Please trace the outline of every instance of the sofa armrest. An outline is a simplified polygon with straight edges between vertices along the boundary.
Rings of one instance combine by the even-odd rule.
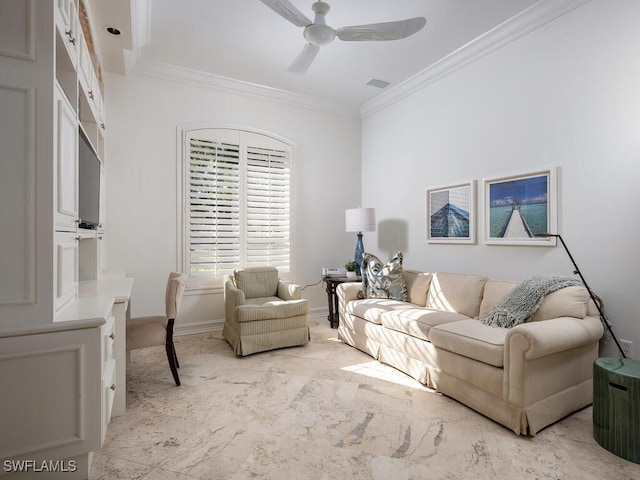
[[[272,302],[262,305],[257,305],[249,304],[238,306],[234,312],[235,319],[238,323],[264,320],[288,318],[308,314],[309,309],[308,300],[304,299],[279,302]]]
[[[301,299],[301,286],[291,282],[279,281],[278,285],[277,294],[278,297],[284,300],[297,300]]]
[[[346,306],[349,301],[356,300],[358,299],[358,293],[361,288],[361,282],[349,282],[337,285],[336,290],[336,295],[338,299],[338,308],[341,318],[344,314]]]
[[[224,287],[224,298],[225,304],[233,308],[240,305],[243,305],[246,301],[245,295],[243,291],[233,285],[232,281],[226,281]]]
[[[599,343],[604,331],[600,318],[588,316],[583,318],[563,317],[521,324],[509,330],[505,339],[504,366],[504,398],[513,404],[526,409],[544,399],[552,399],[563,392],[589,390],[593,374],[593,361],[597,358]],[[533,432],[538,431],[534,425],[529,425]],[[587,404],[583,399],[579,403],[583,406]]]
[[[599,341],[603,335],[604,331],[601,321],[594,317],[586,317],[581,319],[572,317],[561,317],[553,319],[521,324],[509,330],[505,340],[505,365],[514,355],[530,360],[579,347]]]
[[[345,303],[349,301],[358,299],[358,293],[361,289],[361,282],[348,282],[339,284],[336,288],[336,293],[341,300],[344,300]]]

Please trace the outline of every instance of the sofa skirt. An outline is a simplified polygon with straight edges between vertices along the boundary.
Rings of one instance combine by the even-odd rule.
[[[338,339],[351,346],[371,356],[378,360],[380,344],[367,336],[357,332],[354,330],[342,324],[340,324],[338,328]]]
[[[244,356],[260,352],[282,348],[306,345],[310,339],[310,333],[308,325],[306,325],[306,316],[301,316],[293,319],[286,319],[294,322],[289,328],[282,330],[270,331],[268,321],[263,322],[265,331],[254,330],[252,333],[242,333],[237,331],[226,321],[223,330],[223,336],[231,346],[236,354],[240,356]],[[296,322],[299,326],[293,326]]]

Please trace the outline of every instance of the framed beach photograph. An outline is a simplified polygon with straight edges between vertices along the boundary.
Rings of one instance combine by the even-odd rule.
[[[484,180],[484,231],[485,243],[490,244],[517,245],[556,246],[556,238],[543,236],[544,233],[557,233],[557,192],[556,167],[524,174]]]
[[[475,207],[476,185],[475,181],[439,188],[428,189],[426,193],[426,217],[427,243],[436,243],[471,244],[476,243],[475,222]]]

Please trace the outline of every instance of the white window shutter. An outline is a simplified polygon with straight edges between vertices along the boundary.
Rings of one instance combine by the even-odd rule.
[[[289,271],[290,263],[290,214],[291,193],[290,159],[287,151],[247,146],[246,189],[246,260],[247,266],[269,265],[278,267],[282,271]]]
[[[191,276],[224,276],[240,266],[240,154],[239,145],[192,138],[190,142],[190,162],[188,224],[187,228],[190,250],[189,260]]]
[[[253,133],[220,129],[206,129],[190,132],[186,137],[188,148],[188,176],[185,187],[185,230],[186,244],[189,249],[187,261],[190,275],[204,277],[221,277],[240,267],[271,265],[276,267],[282,272],[290,272],[292,239],[291,222],[291,147],[268,136]]]

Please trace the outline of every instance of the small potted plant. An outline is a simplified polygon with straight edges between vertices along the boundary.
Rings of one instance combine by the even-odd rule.
[[[356,277],[356,273],[358,268],[358,264],[354,261],[353,260],[345,263],[344,268],[346,269],[347,273],[347,278],[351,279],[355,279]]]

